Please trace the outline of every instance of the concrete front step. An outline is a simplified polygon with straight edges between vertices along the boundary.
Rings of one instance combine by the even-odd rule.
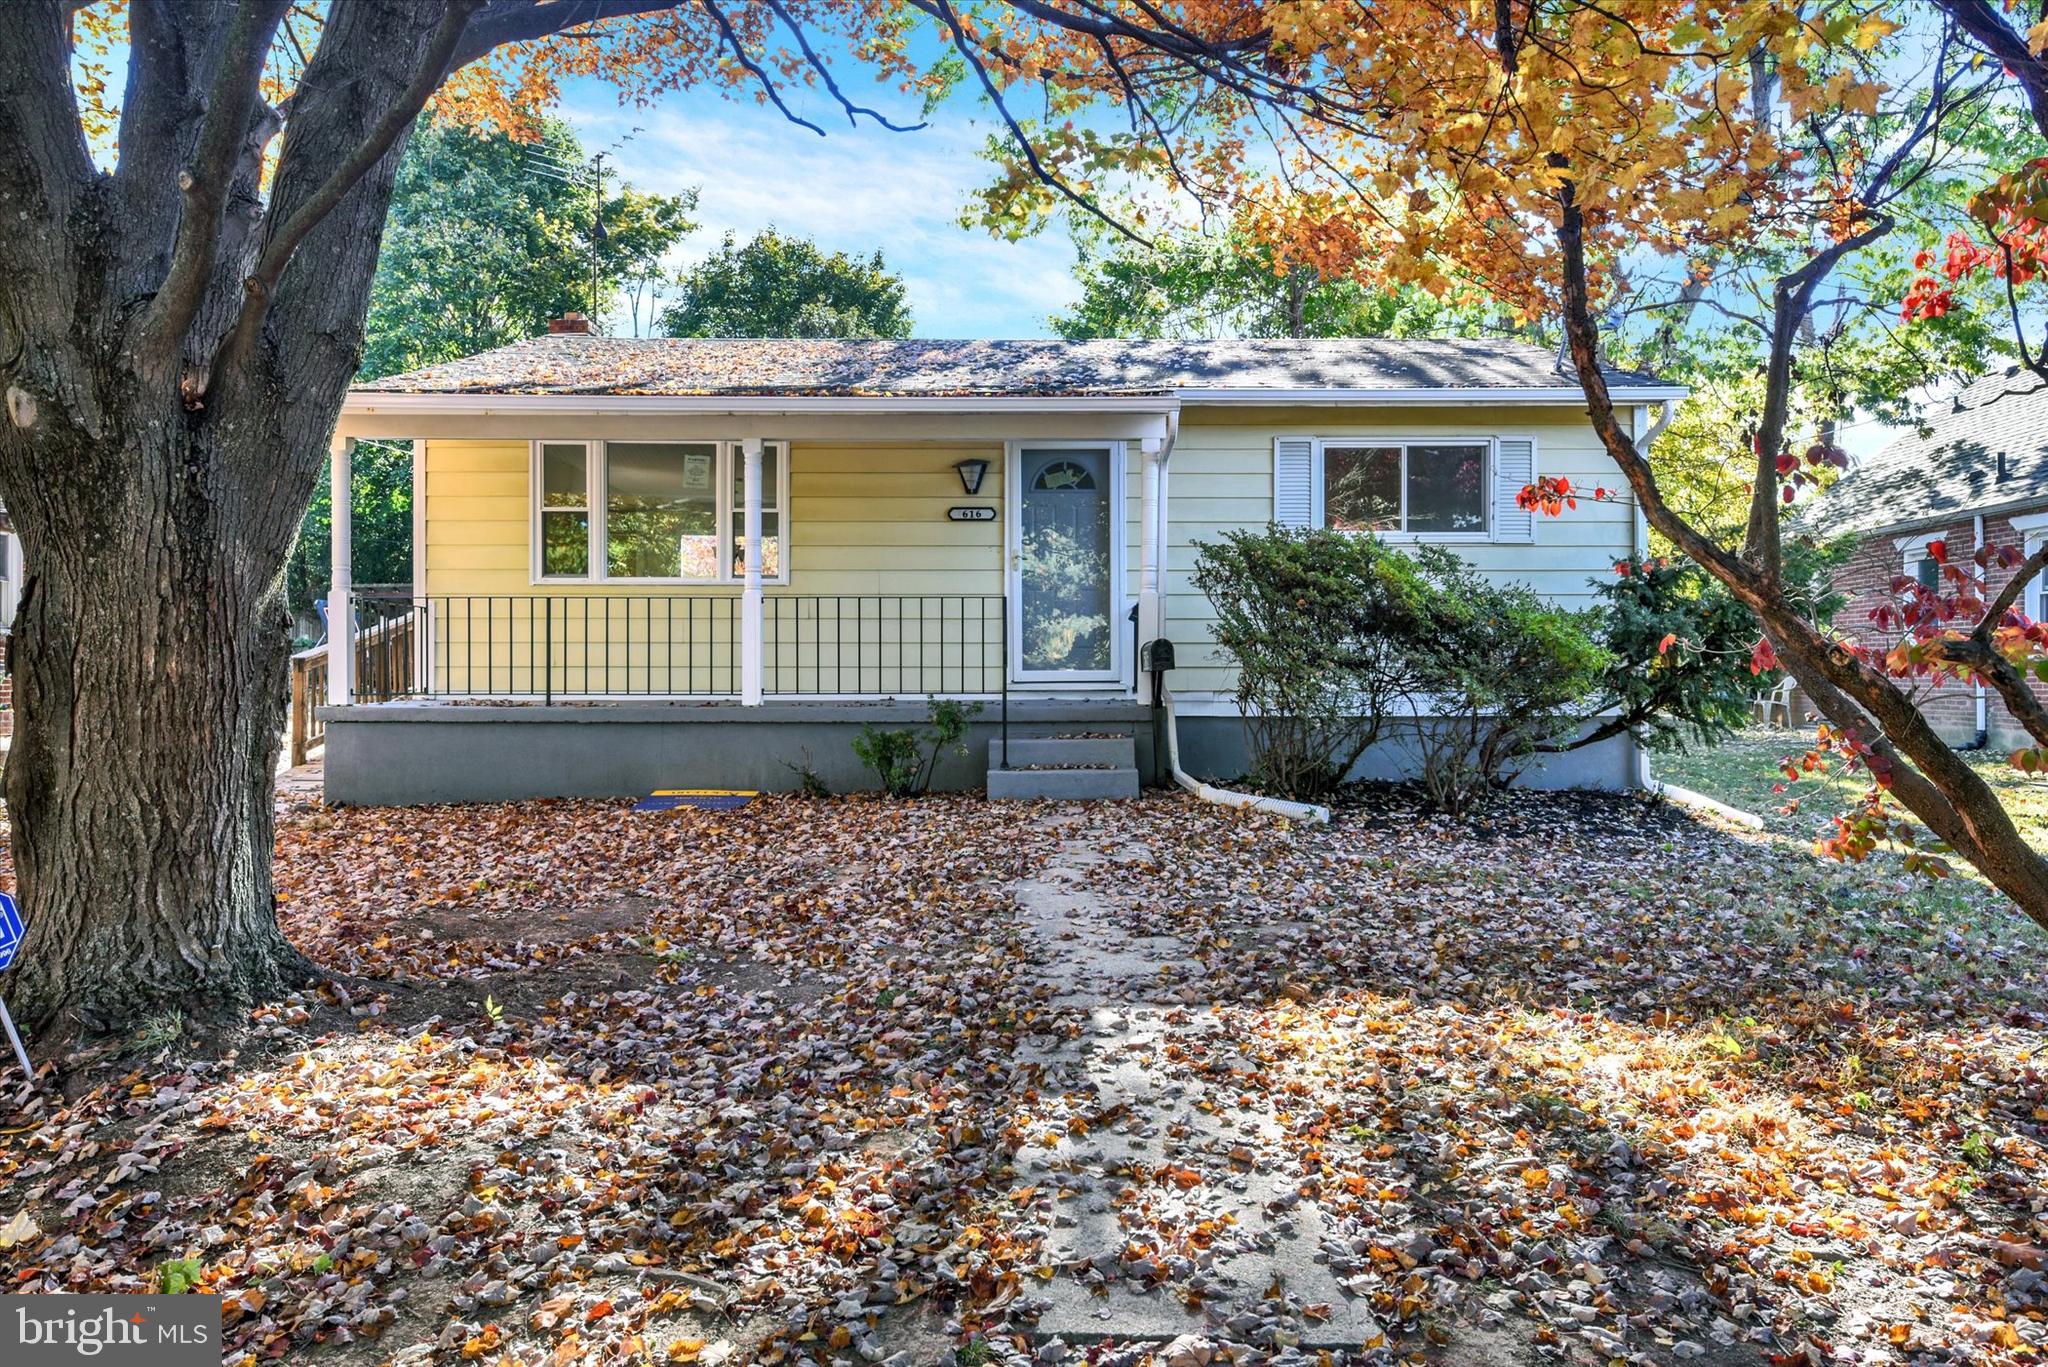
[[[990,768],[987,775],[987,797],[993,800],[1038,800],[1136,799],[1139,795],[1139,779],[1135,766],[1109,768]]]
[[[991,739],[988,744],[988,762],[991,769],[1001,768],[1006,753],[1011,764],[1023,766],[1090,767],[1100,766],[1135,767],[1135,742],[1131,736],[1096,737],[1029,736],[1012,734],[1006,752],[1001,737]]]

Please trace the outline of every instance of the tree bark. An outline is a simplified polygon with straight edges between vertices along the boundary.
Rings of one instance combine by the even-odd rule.
[[[274,772],[283,730],[289,642],[281,575],[357,362],[381,230],[404,138],[388,135],[425,73],[443,69],[432,40],[448,41],[444,7],[338,0],[326,11],[322,41],[295,92],[266,207],[256,201],[257,167],[278,125],[275,110],[188,98],[246,57],[250,31],[283,10],[280,0],[243,0],[229,23],[215,4],[147,6],[130,96],[164,112],[109,175],[86,162],[70,105],[66,8],[57,0],[16,0],[0,8],[0,144],[26,150],[0,162],[0,215],[21,228],[0,240],[0,488],[22,538],[27,577],[13,635],[19,722],[5,778],[26,939],[7,987],[10,1004],[47,1047],[173,1008],[213,1018],[306,981],[313,969],[283,938],[272,898]],[[206,130],[209,108],[233,126]]]
[[[306,980],[311,967],[286,943],[274,913],[271,876],[274,786],[289,644],[276,571],[291,532],[198,473],[222,466],[180,423],[155,423],[111,442],[82,442],[68,454],[73,479],[45,467],[30,498],[13,506],[32,573],[16,620],[14,665],[19,724],[6,772],[17,885],[27,908],[29,939],[7,989],[24,1021],[65,1035],[114,1029],[145,1014],[174,1007],[209,1014],[279,993]],[[124,488],[92,477],[115,469],[130,473]]]
[[[1662,497],[1648,463],[1618,421],[1599,361],[1597,327],[1591,315],[1581,219],[1571,184],[1563,186],[1559,232],[1567,340],[1594,430],[1629,484],[1650,525],[1729,588],[1736,598],[1753,612],[1781,662],[1835,727],[1869,745],[1877,763],[1888,768],[1890,792],[1941,840],[1973,864],[2033,920],[2048,928],[2048,861],[2021,836],[1996,794],[1936,733],[1912,701],[1891,679],[1829,639],[1786,599],[1773,556],[1758,559],[1732,554],[1677,516]],[[1839,254],[1835,244],[1796,275],[1807,292]],[[1785,382],[1789,366],[1770,368],[1774,384]],[[1789,346],[1791,332],[1780,326],[1773,341]],[[1748,548],[1755,548],[1753,523]]]

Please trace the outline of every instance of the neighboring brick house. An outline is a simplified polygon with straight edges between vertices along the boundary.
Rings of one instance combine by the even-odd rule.
[[[1870,620],[1873,608],[1896,599],[1894,584],[1901,575],[1937,583],[1938,567],[1926,550],[1930,542],[1943,540],[1951,563],[1969,567],[1977,547],[2011,545],[2029,553],[2048,540],[2048,381],[2018,369],[1980,380],[1927,415],[1928,428],[1893,441],[1838,482],[1803,521],[1807,529],[1823,536],[1856,535],[1856,549],[1832,581],[1849,599],[1834,620],[1845,634],[1868,645],[1891,644],[1898,633],[1882,631]],[[1952,682],[1921,690],[1923,711],[1947,740],[1966,746],[1983,730],[1994,749],[2026,744],[2024,734],[1994,695],[1969,685]],[[2042,580],[2034,582],[2018,606],[2032,618],[2048,617]],[[1985,571],[1987,599],[2001,590],[2012,572],[1993,564]]]

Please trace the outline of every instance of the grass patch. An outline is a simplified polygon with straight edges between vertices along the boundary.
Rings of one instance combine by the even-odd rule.
[[[1826,775],[1806,776],[1777,794],[1772,787],[1785,781],[1779,767],[1786,756],[1803,754],[1811,741],[1812,730],[1753,727],[1712,748],[1652,757],[1652,771],[1658,780],[1684,787],[1762,817],[1770,832],[1809,839],[1870,787],[1867,773],[1845,774],[1837,762]],[[2048,778],[2025,775],[2007,763],[2004,751],[1991,750],[1964,756],[1993,789],[2028,839],[2048,847]],[[1788,814],[1779,810],[1795,798],[1799,809]]]

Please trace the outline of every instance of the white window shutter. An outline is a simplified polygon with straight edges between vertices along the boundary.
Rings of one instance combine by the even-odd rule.
[[[1518,495],[1536,480],[1536,443],[1532,437],[1499,437],[1495,443],[1495,498],[1493,539],[1498,542],[1530,543],[1535,540],[1534,529],[1535,513],[1518,505]]]
[[[1281,526],[1306,528],[1320,526],[1316,483],[1315,443],[1310,438],[1277,438],[1274,445],[1274,522]]]

